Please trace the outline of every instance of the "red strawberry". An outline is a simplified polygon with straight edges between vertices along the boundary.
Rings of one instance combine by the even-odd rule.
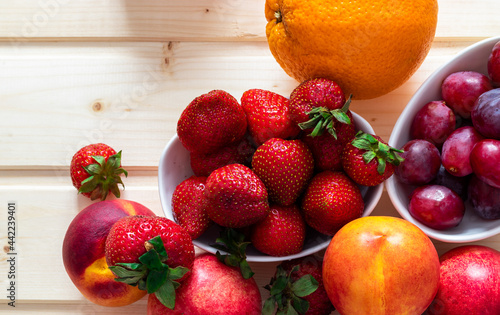
[[[306,145],[300,140],[287,140],[276,138],[272,138],[259,147],[254,154],[252,160],[252,164],[253,170],[264,183],[268,191],[270,201],[282,205],[290,205],[294,203],[305,188],[307,183],[313,174],[314,168],[314,162],[312,154]]]
[[[333,235],[345,224],[357,218],[361,217],[364,209],[364,202],[359,188],[345,173],[338,171],[324,171],[314,176],[310,182],[303,196],[301,207],[306,221],[310,226],[319,232],[328,235]]]
[[[350,98],[346,101],[344,94],[338,84],[333,81],[322,78],[318,78],[305,81],[293,90],[290,97],[290,115],[292,120],[298,124],[301,129],[306,130],[313,136],[320,135],[326,130],[337,139],[336,132],[339,123],[351,124],[350,119],[347,114],[350,103]]]
[[[206,213],[206,201],[204,197],[205,184],[207,177],[203,177],[191,176],[176,186],[172,196],[172,213],[175,221],[185,229],[190,235],[192,239],[196,239],[207,230],[211,222]]]
[[[346,124],[337,122],[336,128],[337,140],[331,133],[325,133],[315,136],[304,134],[300,139],[308,146],[312,153],[314,158],[316,171],[320,172],[326,170],[342,170],[342,164],[341,160],[342,152],[346,144],[355,136],[356,132],[354,124]],[[352,115],[350,111],[347,111],[347,115],[352,123]]]
[[[395,166],[399,165],[403,159],[397,154],[403,151],[392,148],[378,136],[365,133],[361,131],[345,146],[342,156],[342,163],[344,170],[348,176],[358,184],[366,186],[375,186],[381,183],[391,176],[394,172]]]
[[[116,197],[120,198],[120,191],[117,184],[124,185],[121,179],[121,174],[128,176],[128,172],[121,167],[121,150],[117,153],[114,149],[107,145],[102,143],[97,143],[85,146],[75,153],[70,164],[70,173],[72,181],[74,187],[78,189],[78,192],[94,200],[98,199],[105,200],[109,192],[112,192]]]
[[[285,282],[287,286],[282,290],[270,291],[274,293],[265,303],[263,314],[275,314],[269,310],[274,311],[275,304],[278,303],[278,309],[282,311],[286,315],[289,307],[297,306],[300,309],[294,308],[297,313],[308,315],[327,315],[332,313],[334,308],[324,288],[322,274],[322,259],[317,255],[310,255],[305,257],[295,259],[282,262],[277,268],[273,281],[274,282],[265,288],[270,289],[276,284],[280,282]],[[311,288],[305,292],[314,291],[304,296],[303,290],[308,288],[305,284],[311,285]],[[318,288],[313,291],[316,286]]]
[[[217,90],[212,91],[197,97],[185,108],[180,117],[177,124],[177,132],[179,139],[183,145],[189,152],[204,153],[211,153],[222,147],[230,145],[241,140],[246,133],[247,125],[246,117],[242,107],[234,97],[225,91]]]
[[[206,181],[205,198],[208,200],[207,213],[210,219],[221,226],[233,228],[239,228],[251,225],[259,221],[267,216],[269,211],[268,195],[267,190],[261,180],[249,167],[239,164],[231,164],[222,167],[212,172]]]
[[[334,81],[323,78],[315,78],[303,82],[293,90],[290,96],[290,115],[292,120],[297,124],[305,122],[310,118],[308,114],[313,108],[322,107],[332,110],[341,108],[345,104],[346,100],[344,93],[338,84]]]
[[[281,95],[270,91],[259,89],[252,89],[243,93],[241,100],[241,104],[247,116],[249,132],[256,144],[261,145],[269,139],[274,138],[291,139],[296,137],[300,133],[300,128],[289,118],[289,100]]]
[[[245,138],[239,142],[232,145],[223,147],[212,153],[206,154],[194,153],[190,153],[190,162],[191,168],[196,176],[209,176],[212,171],[223,166],[236,163],[250,166],[251,162],[251,158],[255,150],[248,139]]]
[[[187,278],[189,271],[193,266],[195,256],[194,247],[190,236],[183,228],[174,222],[164,217],[154,216],[141,216],[137,215],[122,218],[114,223],[106,239],[105,248],[106,261],[109,267],[118,278],[115,280],[133,285],[137,285],[139,289],[146,290],[149,294],[154,293],[163,304],[173,310],[175,303],[175,290],[183,280]]]
[[[271,205],[269,215],[264,219],[258,222],[253,226],[250,238],[252,245],[258,250],[266,254],[273,256],[285,256],[299,253],[303,248],[306,230],[306,224],[299,210],[298,206],[294,205],[288,206]]]

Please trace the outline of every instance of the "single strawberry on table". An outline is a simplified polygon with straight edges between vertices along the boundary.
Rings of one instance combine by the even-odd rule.
[[[106,262],[113,273],[117,276],[115,280],[135,286],[142,290],[146,290],[150,294],[154,293],[161,303],[173,310],[175,303],[175,290],[188,276],[193,264],[195,256],[194,246],[190,236],[180,225],[164,217],[135,215],[122,218],[114,223],[106,239],[105,248]]]
[[[174,220],[188,232],[193,240],[202,235],[210,226],[211,222],[206,212],[206,201],[204,197],[205,184],[207,177],[201,176],[191,176],[176,186],[172,196],[171,207]]]
[[[305,188],[314,171],[314,160],[312,154],[306,145],[300,140],[286,140],[278,138],[272,138],[267,141],[257,149],[252,158],[252,166],[253,170],[262,181],[266,187],[268,192],[270,201],[282,205],[291,205],[296,201]]]
[[[306,235],[306,224],[297,205],[283,206],[273,204],[270,207],[270,213],[266,218],[258,222],[252,226],[250,240],[253,246],[258,250],[266,254],[273,256],[286,256],[296,254],[302,251]]]
[[[401,163],[404,159],[397,153],[402,153],[403,151],[391,147],[378,136],[359,131],[353,139],[344,148],[342,156],[342,166],[347,175],[358,184],[366,186],[375,186],[381,183],[391,176],[394,172],[395,167]]]
[[[72,158],[70,165],[70,174],[74,188],[78,188],[78,192],[94,200],[98,199],[105,200],[110,192],[119,198],[120,196],[119,184],[124,186],[121,175],[129,176],[127,171],[121,167],[121,151],[117,152],[107,144],[101,143],[96,143],[85,146],[76,152]]]
[[[203,154],[211,153],[225,146],[227,146],[239,141],[243,138],[247,130],[247,122],[244,110],[235,98],[227,92],[220,90],[213,90],[197,97],[189,103],[182,113],[177,123],[177,134],[181,143],[188,151]]]
[[[306,222],[310,226],[317,231],[326,235],[333,235],[343,226],[347,223],[357,218],[361,217],[364,209],[364,201],[359,188],[343,171],[331,171],[327,170],[317,174],[312,178],[302,198],[301,206]]]
[[[256,144],[260,145],[272,138],[293,139],[300,133],[300,129],[297,124],[291,120],[289,112],[289,100],[283,96],[271,91],[259,89],[251,89],[244,92],[241,98],[241,104],[246,114],[247,118],[249,132]]]

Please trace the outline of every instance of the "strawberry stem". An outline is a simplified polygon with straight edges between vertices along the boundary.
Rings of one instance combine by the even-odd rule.
[[[90,193],[91,200],[102,199],[100,200],[105,200],[109,192],[113,193],[118,199],[120,196],[120,192],[118,185],[125,187],[121,178],[121,173],[128,177],[128,172],[121,167],[121,151],[109,157],[107,161],[103,156],[91,156],[98,163],[91,164],[83,168],[90,176],[83,181],[78,193]]]
[[[117,276],[116,281],[126,283],[133,286],[138,286],[139,289],[146,290],[148,294],[154,293],[160,302],[167,307],[171,309],[175,308],[175,291],[180,285],[176,280],[182,278],[190,269],[180,266],[175,268],[171,268],[165,263],[168,258],[163,242],[160,236],[158,236],[146,242],[145,243],[146,253],[139,257],[139,263],[118,263],[114,266],[109,266],[109,269]]]
[[[298,265],[294,266],[288,275],[280,265],[277,268],[276,275],[271,280],[269,284],[264,287],[266,290],[270,291],[270,297],[265,301],[262,312],[263,315],[269,315],[274,314],[275,309],[277,308],[277,314],[305,314],[309,308],[309,302],[302,298],[316,291],[319,285],[316,279],[309,274],[302,277],[295,281],[291,279],[293,273],[299,269]]]
[[[211,246],[228,254],[223,254],[217,250],[216,256],[220,261],[228,266],[239,268],[244,279],[250,279],[254,274],[246,259],[246,249],[250,242],[244,242],[245,235],[231,228],[226,228],[220,231],[220,237],[216,239],[216,243],[211,245]]]
[[[302,130],[313,129],[309,135],[313,137],[322,135],[325,129],[337,140],[337,135],[334,124],[338,122],[346,124],[351,124],[351,120],[347,114],[351,101],[351,95],[341,108],[337,109],[331,110],[325,107],[316,107],[307,113],[310,119],[307,121],[297,124]]]
[[[351,143],[355,147],[365,151],[362,156],[365,163],[367,164],[376,158],[378,163],[377,172],[382,175],[384,172],[386,167],[386,163],[390,163],[397,166],[404,160],[398,153],[403,153],[403,151],[392,147],[378,140],[370,134],[366,133],[362,131],[359,131],[354,138]]]

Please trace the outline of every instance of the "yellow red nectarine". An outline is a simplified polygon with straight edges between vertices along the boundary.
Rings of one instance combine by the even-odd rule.
[[[336,309],[343,315],[356,314],[422,314],[432,301],[437,291],[439,283],[439,257],[431,240],[418,228],[413,224],[400,218],[376,216],[370,216],[357,219],[347,224],[335,234],[325,252],[323,268],[323,282],[329,297]]]
[[[112,225],[120,218],[131,215],[156,215],[150,209],[136,202],[122,199],[116,199],[97,202],[90,205],[77,214],[68,227],[63,243],[62,249],[64,266],[68,275],[76,287],[89,301],[102,306],[123,306],[133,303],[145,296],[146,292],[135,287],[114,280],[115,276],[109,269],[105,259],[105,243],[107,235]]]

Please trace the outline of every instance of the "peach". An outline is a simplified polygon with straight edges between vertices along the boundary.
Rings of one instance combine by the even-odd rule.
[[[356,314],[422,314],[432,301],[438,289],[439,281],[439,257],[431,240],[417,227],[413,224],[400,218],[379,216],[371,216],[357,219],[347,224],[334,235],[324,255],[323,272],[323,282],[328,295],[336,309],[343,315]]]
[[[89,301],[102,306],[123,306],[133,303],[145,296],[146,292],[135,287],[114,280],[115,276],[109,269],[105,259],[105,241],[111,227],[117,220],[125,216],[134,215],[156,215],[150,209],[136,202],[120,199],[96,202],[86,207],[72,220],[66,232],[62,249],[63,262],[67,273],[76,287]]]

